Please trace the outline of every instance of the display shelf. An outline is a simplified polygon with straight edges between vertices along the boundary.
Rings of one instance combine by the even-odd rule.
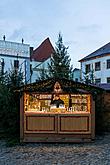
[[[24,106],[25,111],[35,111],[52,112],[57,112],[57,110],[60,114],[62,111],[69,112],[67,111],[74,112],[79,112],[81,111],[90,112],[90,96],[88,95],[79,95],[73,94],[75,95],[71,94],[73,95],[65,94],[61,94],[60,96],[60,100],[61,98],[64,102],[64,109],[63,107],[58,109],[57,107],[56,110],[54,106],[54,110],[52,109],[51,104],[52,94],[34,94],[28,95],[30,94],[25,94],[24,97]],[[71,100],[71,107],[69,103],[70,102],[70,98]]]
[[[83,94],[81,95],[71,95],[71,101],[72,107],[74,110],[75,111],[86,111],[90,112],[90,96],[88,95]]]

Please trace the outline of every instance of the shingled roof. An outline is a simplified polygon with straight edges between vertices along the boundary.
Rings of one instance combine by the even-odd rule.
[[[104,91],[104,89],[95,85],[89,84],[89,85],[82,83],[71,80],[70,80],[63,78],[48,78],[50,79],[43,80],[39,80],[33,83],[25,85],[19,88],[20,93],[21,92],[25,91],[26,92],[32,93],[30,92],[36,92],[40,93],[39,92],[44,94],[45,93],[52,93],[55,91],[53,91],[55,83],[58,82],[60,85],[63,93],[90,93],[94,95],[95,93],[99,93]]]
[[[78,61],[80,62],[84,61],[89,60],[98,56],[99,57],[101,57],[105,55],[110,54],[110,42],[108,43],[95,51],[92,53],[88,55],[80,60]]]
[[[31,60],[33,60],[39,62],[43,62],[49,58],[51,57],[51,55],[54,51],[54,49],[49,39],[50,38],[48,38],[44,40],[39,47],[34,50],[32,55],[31,56]]]
[[[100,84],[97,84],[97,86],[107,91],[110,91],[110,83],[104,83]]]

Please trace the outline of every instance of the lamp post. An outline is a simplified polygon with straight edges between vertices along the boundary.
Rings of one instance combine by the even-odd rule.
[[[4,73],[4,59],[2,57],[0,61],[1,71],[1,75],[5,74]]]

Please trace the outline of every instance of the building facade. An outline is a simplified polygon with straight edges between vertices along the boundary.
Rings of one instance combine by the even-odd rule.
[[[93,77],[92,76],[94,83],[99,84],[106,83],[110,83],[110,43],[109,43],[105,45],[100,48],[94,52],[92,53],[80,60],[79,61],[81,64],[81,79],[84,80],[86,74],[87,77],[88,75],[88,79],[91,79],[91,74]]]
[[[7,70],[7,72],[12,69],[12,67],[16,68],[17,69],[21,68],[23,73],[24,73],[23,78],[24,76],[24,82],[26,83],[30,83],[30,45],[28,44],[14,42],[7,41],[4,39],[5,40],[0,40],[0,74],[2,74],[6,72]]]
[[[77,68],[75,68],[74,70],[73,68],[72,76],[73,80],[77,82],[80,82],[81,80],[81,70]]]
[[[42,76],[45,76],[45,73],[48,74],[48,63],[50,63],[50,59],[54,51],[54,49],[51,43],[49,38],[48,38],[46,39],[41,43],[39,47],[38,46],[35,50],[34,49],[32,54],[31,57],[31,69],[32,73],[31,80],[32,83],[35,82],[40,79],[44,79],[46,78]]]

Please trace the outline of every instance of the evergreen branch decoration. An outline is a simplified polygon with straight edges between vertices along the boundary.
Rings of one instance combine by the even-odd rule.
[[[57,78],[61,77],[63,78],[70,79],[72,74],[72,66],[70,66],[70,62],[71,60],[67,51],[68,47],[66,48],[63,43],[62,35],[59,33],[58,37],[58,41],[56,43],[55,51],[52,56],[50,62],[49,64],[48,62],[49,77]]]

